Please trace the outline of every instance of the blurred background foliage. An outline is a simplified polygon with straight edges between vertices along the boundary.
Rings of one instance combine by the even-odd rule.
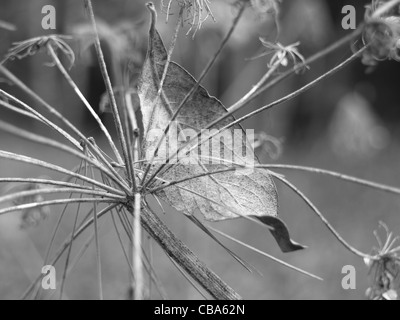
[[[399,131],[400,112],[399,79],[400,64],[391,61],[383,62],[371,73],[358,61],[296,99],[247,121],[242,125],[280,141],[283,152],[276,160],[273,147],[267,145],[260,153],[260,160],[265,163],[286,163],[326,168],[392,185],[400,185],[400,172],[398,164],[400,158]],[[278,184],[280,199],[280,215],[288,224],[295,240],[310,246],[306,251],[285,255],[281,253],[270,235],[263,229],[244,221],[234,221],[217,224],[225,232],[324,278],[324,282],[312,280],[229,243],[232,249],[256,267],[263,275],[250,274],[232,261],[229,256],[178,213],[169,208],[162,218],[211,268],[247,299],[362,299],[369,284],[368,271],[360,259],[347,252],[310,212],[306,206],[288,190]],[[71,74],[92,105],[98,109],[105,90],[91,43],[82,0],[0,0],[0,20],[15,24],[17,31],[0,30],[0,56],[4,57],[13,42],[51,33],[76,35],[71,43],[77,58]],[[364,252],[369,252],[376,243],[372,233],[382,219],[395,234],[399,234],[400,198],[323,177],[289,171],[286,176],[309,196],[348,241]],[[94,4],[107,63],[116,88],[134,88],[146,52],[149,17],[142,0],[97,0]],[[248,60],[262,51],[259,36],[272,40],[277,36],[273,21],[248,9],[233,37],[203,84],[210,92],[228,106],[245,94],[268,69],[268,58]],[[60,209],[52,207],[48,220],[33,228],[21,229],[21,214],[15,213],[0,217],[0,299],[17,298],[40,271],[44,253]],[[341,28],[342,6],[351,4],[357,8],[357,23],[362,21],[366,1],[346,0],[284,0],[281,5],[280,19],[281,31],[279,41],[285,45],[301,41],[300,52],[306,57],[349,33]],[[86,110],[56,69],[44,65],[50,59],[44,54],[38,54],[25,59],[7,62],[6,66],[88,135],[95,137],[99,145],[104,145],[100,132]],[[209,19],[197,33],[194,39],[181,33],[172,58],[197,78],[230,26],[236,10],[228,0],[211,0],[211,6],[216,22]],[[102,228],[102,240],[105,298],[125,299],[128,291],[128,269],[109,218]],[[290,92],[312,80],[351,54],[350,44],[312,65],[310,70],[301,75],[293,76],[256,99],[244,112],[250,111]],[[154,266],[170,298],[191,299],[200,297],[154,244],[153,248]],[[66,293],[70,298],[89,299],[96,297],[94,246],[82,260],[67,282]],[[72,168],[77,161],[61,154],[0,133],[0,148],[32,156]],[[0,176],[38,177],[49,172],[2,160],[0,164]],[[50,135],[46,128],[2,109],[1,118],[44,135]],[[48,4],[54,5],[57,12],[57,30],[49,32],[41,28],[41,8]],[[344,265],[355,265],[357,272],[357,290],[344,291],[341,286],[341,270]],[[165,23],[166,15],[159,13],[158,27],[167,46],[173,32],[176,14],[169,17],[169,24]],[[35,107],[35,103],[0,78],[0,86]],[[72,217],[68,217],[57,242],[61,243],[71,229]],[[112,131],[112,120],[110,114],[102,113],[103,119]],[[159,297],[153,288],[151,298]]]

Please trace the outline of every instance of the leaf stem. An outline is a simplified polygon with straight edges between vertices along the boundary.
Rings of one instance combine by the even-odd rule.
[[[311,56],[303,62],[295,65],[289,70],[278,76],[265,85],[265,79],[261,79],[245,97],[248,98],[243,98],[227,109],[230,111],[236,112],[259,96],[261,94],[279,83],[290,76],[294,74],[303,68],[309,65],[322,58],[346,44],[352,40],[359,35],[362,31],[363,25],[360,25],[355,31],[337,41],[330,45],[326,48],[318,52]]]
[[[102,279],[101,255],[101,251],[99,238],[99,234],[98,215],[97,217],[98,212],[97,209],[98,207],[96,202],[93,202],[93,219],[94,223],[93,223],[95,238],[95,244],[97,275],[97,282],[99,293],[99,300],[104,300],[103,288]],[[95,174],[93,168],[94,167],[90,167],[90,177],[91,179],[95,179]]]
[[[75,177],[92,185],[94,185],[102,189],[110,192],[113,194],[122,195],[126,195],[119,190],[106,185],[98,181],[89,178],[85,176],[69,170],[63,168],[59,166],[30,157],[25,156],[13,153],[0,150],[0,158],[26,163],[37,166],[42,167],[54,171],[62,173],[71,177]]]
[[[80,137],[91,150],[93,152],[101,159],[104,165],[112,172],[117,176],[118,176],[115,170],[109,162],[105,158],[99,149],[94,147],[84,135],[68,120],[54,108],[45,101],[37,94],[33,91],[12,73],[0,64],[0,73],[4,74],[9,80],[34,99],[46,109],[49,113],[53,115],[73,131],[76,135]],[[55,130],[60,133],[78,149],[82,151],[82,148],[79,142],[52,122],[48,120],[42,115],[38,112],[12,96],[0,89],[0,93],[4,95],[8,98],[12,99],[22,105],[26,109],[27,109],[33,113],[51,127]],[[124,185],[125,181],[121,179],[120,183]]]
[[[64,289],[65,284],[67,276],[72,249],[73,242],[73,238],[75,234],[78,223],[79,215],[81,206],[80,202],[77,207],[77,208],[74,220],[73,227],[71,234],[70,242],[68,250],[63,273],[61,282],[60,293],[59,299],[62,300]],[[85,164],[85,170],[87,170],[87,166]],[[79,194],[79,197],[82,197],[82,194]],[[86,171],[85,174],[86,176]]]
[[[179,16],[171,43],[167,53],[167,58],[165,63],[163,72],[162,77],[158,86],[159,86],[156,96],[151,105],[149,109],[153,111],[150,116],[150,119],[153,119],[156,106],[162,94],[166,101],[163,90],[164,83],[167,75],[172,56],[176,43],[179,31],[181,27],[183,18],[183,11],[184,7],[182,6],[179,12]],[[155,24],[157,19],[157,15],[153,3],[148,3],[147,6],[150,11],[151,15],[151,23],[149,43],[149,48],[152,48],[151,43],[153,37],[156,32]],[[148,163],[145,173],[142,179],[142,183],[144,182],[151,167],[153,163],[158,150],[164,138],[164,135],[162,135],[157,142],[156,147],[153,153],[151,158]],[[144,132],[144,139],[147,139],[148,132]],[[167,125],[167,129],[170,126],[171,122]],[[156,66],[153,67],[156,69]]]
[[[0,210],[0,215],[3,215],[7,213],[17,211],[29,209],[38,208],[46,206],[50,206],[66,204],[79,203],[91,203],[95,202],[102,203],[115,203],[116,201],[111,199],[99,198],[71,198],[69,199],[61,199],[45,201],[37,202],[33,203],[29,203],[21,205],[9,207],[1,209]]]
[[[0,203],[7,202],[20,199],[26,197],[32,197],[37,195],[52,194],[77,193],[96,196],[118,200],[124,201],[125,197],[112,194],[98,191],[91,189],[63,188],[50,188],[48,189],[44,188],[42,189],[37,189],[25,191],[18,192],[10,194],[0,197]]]
[[[316,86],[320,82],[331,76],[337,72],[342,69],[351,62],[355,60],[368,46],[365,46],[359,50],[347,59],[335,67],[309,83],[301,88],[269,104],[265,106],[261,107],[254,111],[240,118],[217,130],[199,142],[195,143],[185,154],[189,154],[200,145],[204,143],[225,130],[243,121],[264,111],[272,108],[283,103],[291,100],[310,89]],[[205,129],[209,129],[213,127],[217,124],[231,116],[233,112],[229,110],[226,114],[211,122]],[[200,131],[197,135],[191,139],[177,150],[176,153],[177,154],[183,149],[190,145],[194,142],[198,141],[201,136],[202,132]],[[174,160],[175,155],[172,155],[153,173],[152,177],[155,177],[173,158]]]
[[[235,104],[228,108],[229,113],[230,112],[234,112],[240,109],[249,103],[253,98],[255,94],[260,88],[275,72],[279,67],[282,62],[285,58],[283,55],[282,59],[281,57],[278,62],[273,64],[271,67],[260,80],[253,88],[238,101]]]
[[[25,184],[48,185],[67,187],[78,189],[77,190],[78,193],[81,189],[89,190],[93,190],[91,189],[90,189],[86,186],[80,184],[64,182],[65,181],[59,181],[44,179],[22,178],[17,178],[11,177],[13,178],[0,178],[0,183],[21,183]],[[96,190],[100,191],[99,189]]]
[[[207,226],[209,229],[230,240],[261,255],[278,263],[288,268],[303,274],[310,277],[318,280],[323,281],[323,279],[311,273],[294,266],[289,264],[286,262],[266,253],[258,249],[238,240],[228,235],[221,231],[210,226]]]
[[[53,60],[60,71],[66,80],[86,107],[96,121],[100,127],[109,143],[109,144],[118,160],[119,163],[122,163],[123,161],[113,141],[109,132],[97,114],[87,100],[75,83],[70,76],[60,61],[53,48],[51,44],[47,43],[47,48]]]
[[[362,258],[370,258],[370,255],[363,253],[355,248],[349,244],[344,239],[329,222],[313,203],[294,185],[287,180],[281,176],[274,173],[271,173],[275,178],[279,180],[296,193],[310,208],[319,218],[328,229],[341,244],[347,249],[354,254]]]
[[[5,102],[0,100],[0,105],[4,106],[13,111],[24,115],[36,120],[46,125],[60,134],[68,141],[78,149],[82,151],[82,149],[78,141],[58,126],[34,109],[1,89],[0,90],[0,94],[8,99],[12,100],[23,107],[25,110],[18,109]],[[4,74],[10,78],[14,75],[10,74]],[[1,65],[0,67],[0,73],[1,71]],[[19,79],[14,79],[17,81]]]
[[[129,175],[133,169],[131,164],[128,160],[128,148],[124,134],[121,119],[119,113],[118,108],[110,79],[104,57],[101,47],[97,26],[93,10],[92,1],[90,0],[84,0],[84,4],[88,11],[91,24],[94,31],[94,42],[98,60],[100,68],[109,98],[110,104],[112,108],[114,118],[115,126],[116,127],[119,141],[120,142],[126,167]]]
[[[365,46],[359,50],[347,59],[335,67],[309,83],[301,88],[273,102],[243,116],[223,127],[217,130],[199,143],[195,143],[185,154],[189,154],[196,148],[212,138],[225,130],[250,118],[262,112],[270,109],[281,104],[289,101],[293,99],[314,87],[320,82],[326,79],[342,69],[357,58],[367,47]],[[208,125],[206,129],[209,129],[213,127],[230,116],[231,116],[232,112],[228,111],[226,114],[215,120]],[[200,131],[197,136],[192,138],[191,140],[184,145],[178,149],[177,153],[189,145],[193,142],[200,137],[201,133]],[[174,157],[170,156],[167,161],[167,163]],[[160,168],[156,173],[160,172]]]
[[[71,243],[71,236],[68,236],[67,238],[56,254],[54,259],[51,260],[49,264],[54,265],[58,262],[61,257],[61,256],[67,249]],[[91,219],[87,221],[82,225],[80,227],[72,238],[72,242],[73,241],[80,235],[89,227],[90,227],[93,222],[93,218],[91,218]],[[41,273],[31,284],[25,291],[22,296],[22,300],[26,299],[29,294],[42,277]],[[112,210],[118,205],[116,204],[111,204],[98,213],[98,218],[100,218]],[[91,200],[90,202],[98,199],[90,199]],[[80,200],[84,200],[86,199],[82,199]],[[84,202],[86,201],[82,201],[80,202]]]
[[[0,119],[0,130],[7,132],[21,138],[31,141],[60,150],[76,157],[87,162],[99,170],[103,172],[115,182],[120,187],[127,192],[129,192],[129,190],[123,182],[124,181],[112,167],[112,173],[107,169],[96,159],[89,157],[89,154],[85,154],[59,142],[30,132],[14,126],[5,122]]]
[[[400,188],[398,188],[355,177],[336,172],[323,169],[310,167],[290,165],[276,164],[265,164],[260,165],[256,165],[250,168],[269,169],[283,169],[308,172],[315,174],[320,174],[333,177],[337,179],[368,187],[374,189],[394,194],[400,195]],[[206,172],[179,180],[169,182],[155,188],[148,190],[149,193],[153,194],[161,190],[187,181],[205,176],[213,175],[227,172],[231,171],[240,170],[241,167],[246,170],[247,167],[237,163],[230,163],[237,167],[231,167],[211,172]],[[224,161],[222,158],[220,162]]]
[[[151,263],[151,261],[147,261],[148,266],[147,270],[150,276],[149,281],[154,283],[162,299],[163,300],[167,300],[167,295]],[[120,244],[122,250],[128,265],[131,272],[131,275],[134,276],[134,272],[133,267],[131,263],[131,259],[130,259],[123,243],[122,237],[116,223],[116,221],[113,214],[111,214],[111,215],[113,222]],[[115,210],[121,223],[121,224],[127,235],[129,240],[130,240],[132,232],[128,231],[129,227],[125,225],[120,213],[118,210]]]
[[[48,265],[48,261],[50,256],[51,251],[53,247],[56,236],[60,228],[61,224],[62,221],[64,217],[69,204],[66,204],[61,212],[60,216],[59,217],[53,230],[51,238],[47,247],[43,265]],[[40,289],[39,285],[36,289],[36,291],[33,295],[34,299],[39,299],[40,295]],[[83,162],[85,161],[81,161],[79,168],[75,172],[80,173],[83,167],[84,164],[86,169],[86,163]],[[74,179],[75,183],[76,183],[78,179],[76,178]],[[73,195],[71,192],[70,197],[71,199]]]
[[[142,224],[144,228],[150,235],[173,260],[184,270],[212,296],[216,299],[221,300],[241,300],[241,297],[223,281],[191,252],[189,248],[184,245],[167,227],[156,215],[145,207],[142,211]]]

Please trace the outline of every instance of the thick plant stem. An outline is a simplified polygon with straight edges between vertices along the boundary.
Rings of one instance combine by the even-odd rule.
[[[141,215],[142,225],[144,228],[151,236],[174,261],[197,282],[213,297],[218,300],[241,300],[242,298],[220,278],[203,263],[198,258],[192,251],[179,240],[155,214],[148,209],[144,208]]]
[[[134,278],[133,276],[134,283],[131,284],[134,286],[134,300],[143,300],[144,294],[144,278],[142,265],[141,244],[141,225],[140,227],[141,219],[141,194],[136,192],[135,198],[133,218],[133,222],[132,224],[133,228],[132,241],[132,257],[133,259],[132,264],[134,268]]]

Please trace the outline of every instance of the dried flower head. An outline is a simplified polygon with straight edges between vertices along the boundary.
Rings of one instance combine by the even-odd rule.
[[[364,45],[368,45],[367,50],[365,50],[362,57],[362,61],[365,65],[374,66],[380,61],[389,60],[395,60],[400,62],[400,1],[388,1],[374,0],[371,4],[366,7],[365,22],[362,39]]]
[[[180,8],[183,8],[185,19],[188,23],[190,27],[187,34],[190,34],[193,30],[193,38],[196,33],[201,27],[204,22],[210,17],[215,20],[210,7],[211,3],[211,0],[175,0]],[[174,0],[161,0],[162,9],[167,15],[167,22],[169,16],[171,13],[171,7]]]
[[[57,53],[58,49],[68,58],[70,69],[74,64],[75,60],[75,56],[74,52],[71,48],[65,41],[71,39],[73,37],[54,34],[53,35],[38,37],[29,39],[24,41],[14,42],[12,46],[6,55],[3,61],[4,62],[8,60],[23,59],[27,57],[32,56],[43,50],[46,51],[46,47],[49,43]]]
[[[372,281],[372,286],[367,291],[367,298],[375,300],[398,300],[399,296],[400,282],[400,258],[399,254],[400,250],[400,246],[395,247],[400,238],[398,237],[394,237],[393,234],[384,223],[380,222],[380,227],[383,228],[386,234],[386,239],[383,243],[377,231],[373,231],[377,240],[379,247],[373,249],[373,254],[370,259],[365,259],[365,263],[369,268]]]
[[[300,41],[293,44],[286,46],[283,45],[278,42],[274,43],[267,41],[260,37],[261,44],[268,49],[262,53],[254,58],[258,58],[264,56],[272,54],[272,56],[268,65],[270,67],[276,67],[280,65],[286,67],[289,65],[289,60],[291,60],[294,66],[299,65],[303,67],[298,69],[301,70],[304,68],[308,68],[305,61],[304,57],[300,53],[297,48],[300,44]]]
[[[57,53],[58,49],[66,56],[69,62],[70,67],[72,67],[75,61],[75,55],[73,51],[70,47],[65,41],[73,38],[69,36],[59,35],[47,35],[49,36],[44,36],[32,38],[24,41],[19,42],[15,42],[8,52],[3,61],[19,59],[23,59],[29,56],[34,55],[43,50],[47,51],[46,47],[49,43]]]

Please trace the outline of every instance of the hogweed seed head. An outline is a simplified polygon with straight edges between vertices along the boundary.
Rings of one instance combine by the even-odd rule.
[[[59,35],[48,35],[46,36],[41,36],[18,42],[15,42],[6,55],[4,61],[10,60],[21,59],[34,55],[42,51],[46,51],[48,49],[46,47],[49,43],[56,52],[59,50],[65,55],[69,62],[69,67],[71,68],[75,61],[75,55],[71,47],[67,44],[65,40],[69,40],[73,38],[69,36]]]

